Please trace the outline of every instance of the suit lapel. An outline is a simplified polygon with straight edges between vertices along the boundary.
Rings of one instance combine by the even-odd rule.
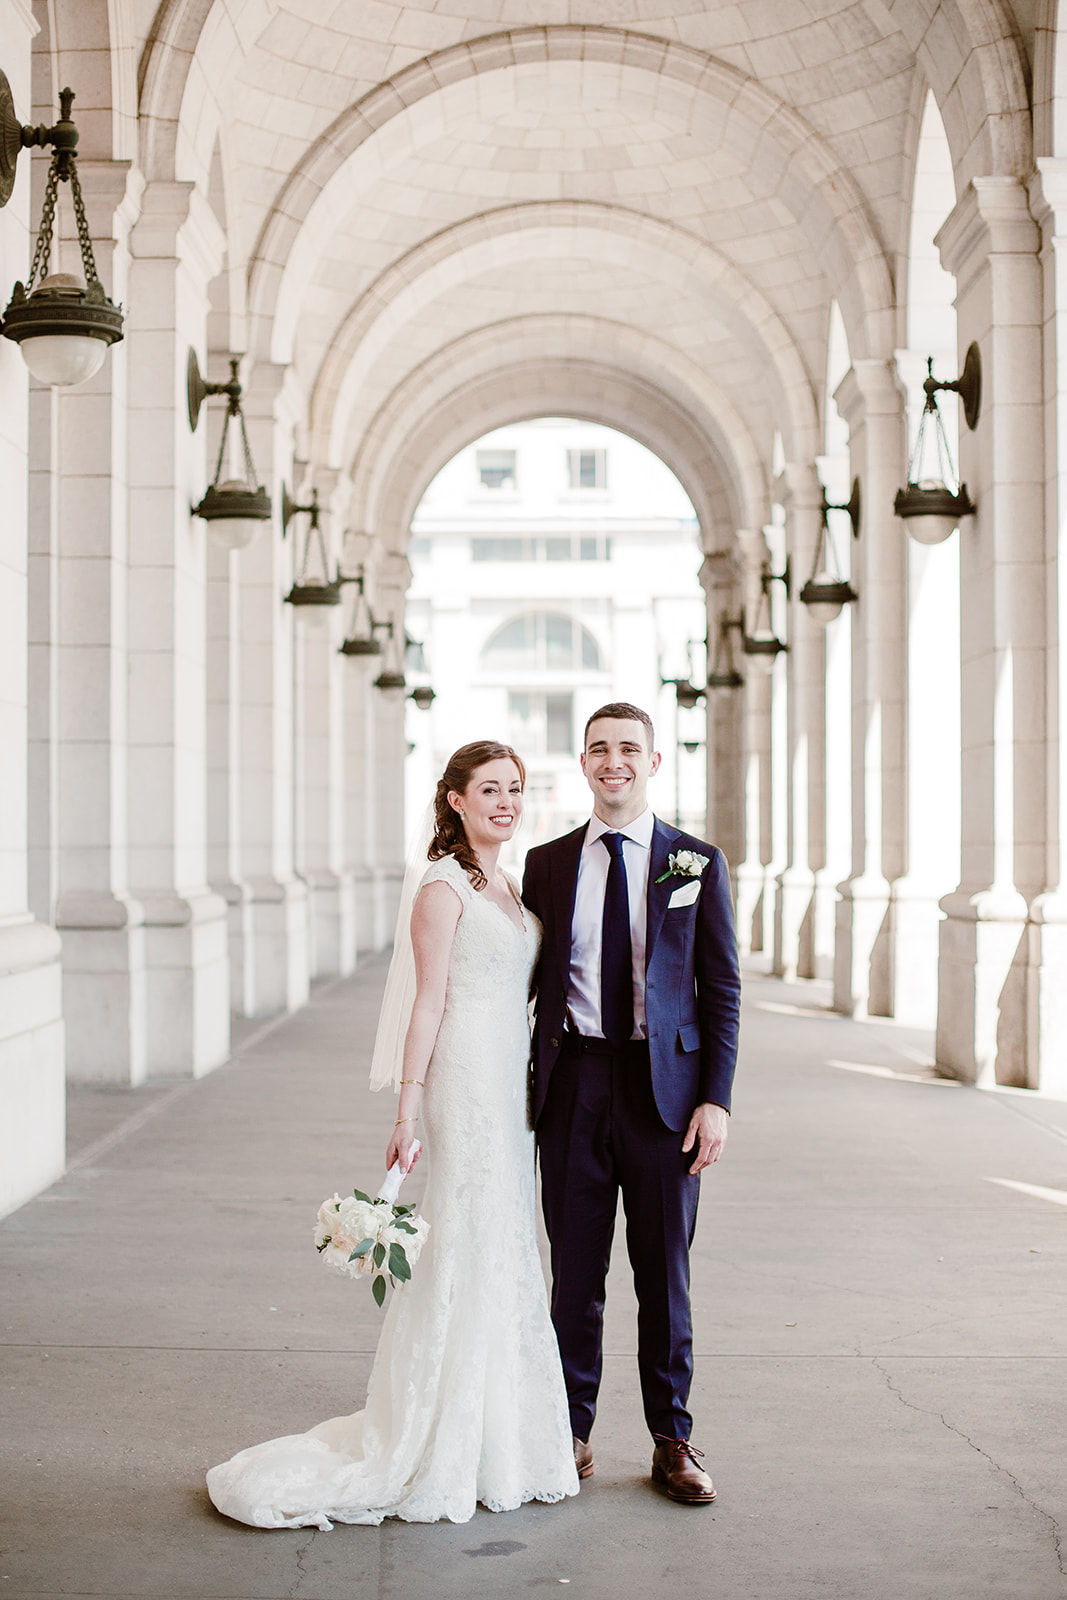
[[[645,965],[647,969],[660,931],[671,893],[677,885],[670,880],[657,884],[655,880],[668,870],[668,856],[676,840],[681,837],[679,832],[656,818],[650,850],[649,877],[647,892]]]
[[[571,945],[571,932],[580,858],[587,831],[588,824],[558,841],[549,853],[551,880],[550,889],[555,918],[557,955],[561,979],[565,989],[569,980]]]

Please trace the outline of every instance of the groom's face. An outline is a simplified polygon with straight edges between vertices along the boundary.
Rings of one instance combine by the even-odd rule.
[[[594,808],[603,820],[613,820],[622,825],[640,815],[646,807],[648,782],[660,765],[660,755],[649,748],[647,731],[641,721],[603,718],[591,723],[587,732],[585,749],[581,758],[582,769],[594,797]]]

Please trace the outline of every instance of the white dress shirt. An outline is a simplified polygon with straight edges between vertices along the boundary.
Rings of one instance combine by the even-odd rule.
[[[593,814],[580,857],[572,925],[569,977],[567,1000],[571,1023],[583,1036],[603,1037],[601,1017],[601,965],[603,912],[610,858],[607,848],[599,842],[603,833],[618,832],[624,836],[623,857],[626,869],[632,946],[634,1038],[646,1039],[645,992],[645,964],[648,876],[655,819],[652,810],[648,808],[624,828],[615,828]]]

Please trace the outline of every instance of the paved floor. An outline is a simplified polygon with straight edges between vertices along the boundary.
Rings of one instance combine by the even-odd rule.
[[[310,1244],[314,1209],[327,1191],[376,1178],[393,1102],[363,1087],[382,964],[322,992],[301,1015],[249,1038],[233,1063],[197,1085],[159,1085],[127,1094],[81,1091],[71,1101],[76,1164],[62,1183],[0,1224],[0,1365],[3,1374],[0,1600],[87,1596],[112,1600],[498,1600],[561,1588],[590,1600],[686,1594],[723,1600],[1059,1600],[1067,1595],[1067,1238],[1067,1105],[939,1083],[922,1063],[930,1041],[892,1026],[829,1017],[822,988],[749,979],[736,1111],[728,1156],[705,1183],[694,1268],[698,1360],[693,1407],[721,1498],[713,1509],[678,1509],[650,1488],[635,1374],[633,1309],[624,1260],[614,1268],[596,1474],[574,1502],[452,1524],[259,1533],[216,1517],[202,1487],[205,1467],[243,1445],[360,1405],[380,1319],[363,1287],[327,1275]],[[991,1179],[1050,1190],[1034,1195]]]

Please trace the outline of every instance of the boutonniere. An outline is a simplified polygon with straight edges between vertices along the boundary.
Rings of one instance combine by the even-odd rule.
[[[692,851],[684,850],[668,855],[668,869],[653,882],[657,884],[663,883],[669,878],[676,876],[687,879],[699,878],[711,859]]]

